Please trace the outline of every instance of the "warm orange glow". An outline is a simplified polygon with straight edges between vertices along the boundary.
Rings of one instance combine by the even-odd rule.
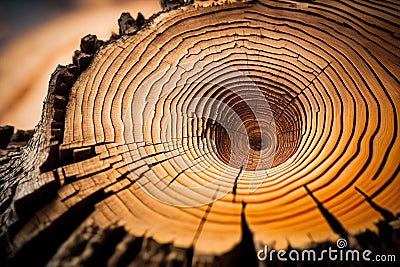
[[[247,4],[240,1],[234,9],[230,4],[205,8],[188,7],[161,13],[150,25],[131,35],[126,35],[104,47],[94,56],[90,66],[80,74],[62,98],[66,104],[60,108],[54,105],[50,108],[63,114],[56,128],[36,133],[51,139],[54,130],[63,131],[52,152],[59,161],[46,171],[60,183],[56,198],[40,211],[47,216],[37,216],[36,220],[56,220],[62,211],[52,217],[48,215],[73,206],[99,191],[109,193],[95,203],[89,219],[104,228],[117,224],[133,235],[151,237],[156,241],[186,248],[195,247],[196,253],[223,254],[241,242],[243,231],[243,217],[252,232],[255,245],[267,244],[279,249],[291,246],[305,248],[312,243],[357,235],[366,229],[377,232],[377,222],[387,217],[382,209],[394,214],[400,211],[399,137],[398,133],[400,102],[398,65],[392,62],[392,53],[400,51],[399,41],[387,32],[382,33],[379,19],[370,23],[364,17],[367,12],[357,12],[351,19],[337,16],[336,1],[313,4],[326,13],[304,16],[301,5],[277,1],[271,8],[270,1],[255,1]],[[159,9],[157,0],[119,3],[93,0],[79,9],[54,20],[15,40],[1,53],[0,74],[0,124],[11,124],[21,128],[32,128],[39,119],[50,75],[58,63],[68,64],[82,36],[92,32],[102,39],[108,39],[112,31],[117,32],[117,17],[125,10],[134,15],[140,10],[147,18]],[[30,233],[31,224],[26,224],[14,240],[23,239]],[[373,33],[374,40],[367,34],[357,32],[360,26]],[[66,85],[54,78],[54,88]],[[33,221],[45,229],[47,223]],[[49,116],[47,124],[55,124],[53,118]]]
[[[71,64],[73,51],[79,48],[80,39],[89,33],[97,35],[99,39],[108,40],[112,32],[118,32],[117,20],[122,12],[130,12],[134,17],[140,11],[146,18],[161,10],[157,0],[113,1],[109,0],[95,1],[90,0],[80,4],[75,10],[66,13],[62,16],[41,25],[9,42],[0,52],[0,125],[12,125],[20,129],[31,129],[38,123],[42,109],[42,104],[46,96],[48,83],[51,74],[58,64]]]

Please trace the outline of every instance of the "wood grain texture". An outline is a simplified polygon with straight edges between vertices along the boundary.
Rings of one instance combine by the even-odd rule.
[[[241,266],[255,257],[254,251],[268,243],[279,249],[289,246],[304,248],[342,237],[350,239],[352,246],[361,247],[366,233],[373,235],[377,221],[384,219],[386,223],[399,220],[395,213],[400,212],[399,141],[400,80],[399,4],[395,1],[316,1],[311,2],[279,1],[201,2],[159,14],[139,27],[131,16],[135,29],[121,32],[122,36],[105,44],[89,36],[74,57],[74,65],[58,69],[52,77],[42,119],[27,147],[0,170],[2,185],[1,206],[1,239],[6,257],[13,264],[22,258],[34,258],[35,246],[42,245],[48,249],[37,263],[51,266],[105,264],[113,266],[165,266]],[[198,186],[205,190],[186,189]],[[253,183],[257,184],[256,190],[250,190]],[[397,251],[394,245],[386,250]]]

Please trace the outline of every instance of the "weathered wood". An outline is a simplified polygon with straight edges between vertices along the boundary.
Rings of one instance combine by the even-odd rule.
[[[376,253],[399,255],[400,174],[398,157],[400,150],[398,131],[400,103],[400,6],[394,1],[264,1],[163,1],[164,11],[146,20],[140,13],[135,19],[128,13],[123,13],[118,21],[120,32],[105,43],[92,35],[85,36],[73,57],[73,64],[58,67],[51,77],[41,120],[27,146],[7,155],[0,168],[0,235],[1,261],[8,265],[89,266],[98,265],[123,266],[258,266],[256,251],[266,244],[279,249],[288,247],[324,249],[341,236],[347,238],[351,247],[369,249]],[[270,265],[281,265],[275,257]]]

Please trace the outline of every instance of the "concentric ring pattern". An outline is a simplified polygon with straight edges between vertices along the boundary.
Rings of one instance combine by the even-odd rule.
[[[203,8],[186,7],[161,15],[147,28],[132,36],[127,36],[103,48],[72,89],[67,110],[63,149],[94,146],[101,159],[109,162],[115,176],[125,182],[122,189],[99,204],[98,220],[123,223],[135,235],[145,234],[160,242],[174,242],[175,246],[194,246],[200,252],[226,252],[239,242],[241,233],[240,225],[242,202],[247,202],[245,215],[256,241],[284,246],[289,242],[293,245],[304,245],[312,239],[318,241],[336,237],[305,188],[305,184],[350,234],[371,227],[380,217],[354,188],[360,188],[382,206],[394,212],[400,211],[398,189],[400,185],[399,168],[400,144],[398,134],[400,102],[400,57],[399,4],[394,2],[354,1],[317,1],[309,4],[290,1],[258,1]]]

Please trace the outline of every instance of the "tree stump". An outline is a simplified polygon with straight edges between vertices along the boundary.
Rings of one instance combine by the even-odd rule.
[[[1,193],[1,261],[8,265],[88,266],[95,265],[124,266],[260,266],[255,252],[267,245],[276,248],[322,248],[342,237],[348,240],[351,247],[399,256],[399,161],[400,145],[398,132],[400,103],[400,5],[395,1],[259,1],[176,1],[177,5],[164,4],[165,10],[146,20],[140,13],[136,19],[124,12],[119,21],[120,33],[104,43],[92,35],[85,36],[70,65],[58,67],[51,78],[41,120],[28,144],[0,165]],[[274,258],[270,263],[278,266],[282,264]]]

